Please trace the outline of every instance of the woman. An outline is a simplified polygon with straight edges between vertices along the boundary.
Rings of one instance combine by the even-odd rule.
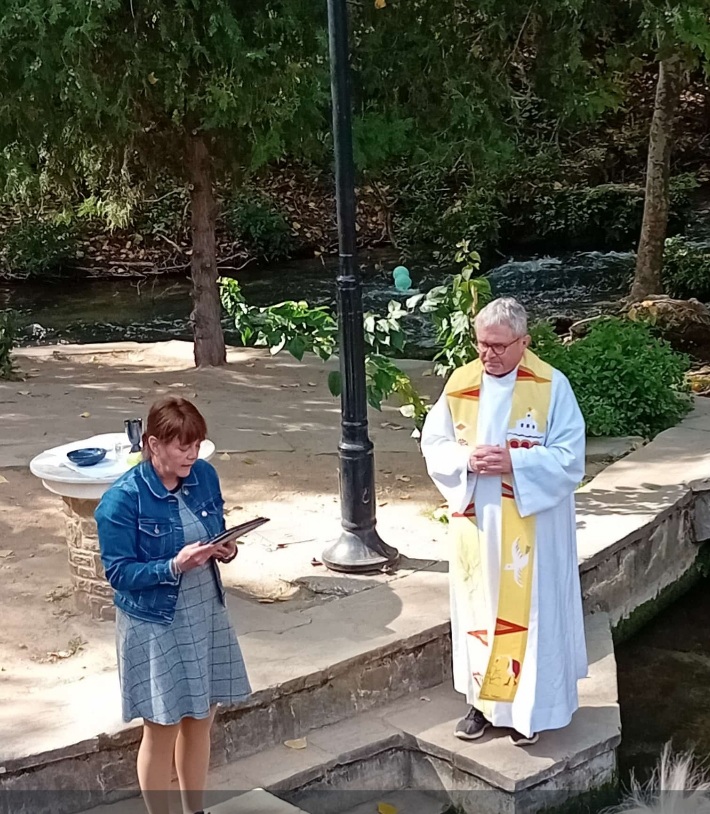
[[[238,642],[229,621],[217,562],[230,562],[237,554],[236,544],[200,545],[225,529],[222,498],[217,474],[210,464],[198,458],[199,446],[206,436],[206,422],[195,406],[183,398],[165,397],[151,406],[143,439],[143,461],[124,475],[105,493],[96,511],[102,560],[108,580],[115,592],[118,665],[125,721],[143,717],[143,735],[138,754],[137,769],[140,786],[149,814],[167,814],[174,758],[185,814],[201,813],[210,755],[210,732],[217,704],[229,704],[242,700],[251,692]]]

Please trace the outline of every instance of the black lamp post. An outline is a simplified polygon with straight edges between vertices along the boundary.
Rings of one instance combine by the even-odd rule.
[[[395,563],[400,553],[382,540],[376,530],[374,466],[373,445],[368,434],[364,341],[361,288],[358,266],[356,261],[355,192],[352,140],[347,8],[345,0],[328,0],[329,42],[338,229],[339,233],[339,267],[337,279],[341,385],[341,436],[339,447],[341,512],[343,529],[340,538],[322,554],[323,563],[330,569],[347,572],[362,572],[378,570]]]

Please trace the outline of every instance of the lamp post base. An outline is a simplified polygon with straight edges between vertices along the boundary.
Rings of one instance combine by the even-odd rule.
[[[357,573],[376,572],[395,565],[399,560],[400,555],[397,549],[387,545],[373,528],[372,530],[358,534],[344,530],[337,542],[323,552],[322,561],[330,570],[351,573]]]

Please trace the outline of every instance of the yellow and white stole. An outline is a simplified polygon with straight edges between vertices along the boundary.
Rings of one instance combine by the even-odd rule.
[[[534,516],[521,518],[515,502],[511,475],[502,477],[501,516],[501,549],[498,605],[493,640],[490,644],[488,664],[479,695],[482,700],[510,702],[514,699],[524,660],[527,642],[531,604],[536,527]],[[551,397],[552,367],[527,350],[518,368],[513,392],[507,443],[509,447],[529,447],[540,443],[545,436]],[[474,448],[477,444],[479,403],[483,376],[483,366],[479,359],[453,372],[445,389],[458,443]],[[475,518],[475,507],[471,505],[457,517],[467,517],[474,533],[478,534]],[[471,632],[488,646],[488,631],[481,630]]]

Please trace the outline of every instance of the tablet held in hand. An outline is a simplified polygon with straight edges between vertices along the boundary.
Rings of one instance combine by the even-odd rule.
[[[214,537],[201,543],[203,545],[218,545],[224,543],[228,543],[236,540],[266,523],[269,522],[269,518],[259,517],[228,529]]]

